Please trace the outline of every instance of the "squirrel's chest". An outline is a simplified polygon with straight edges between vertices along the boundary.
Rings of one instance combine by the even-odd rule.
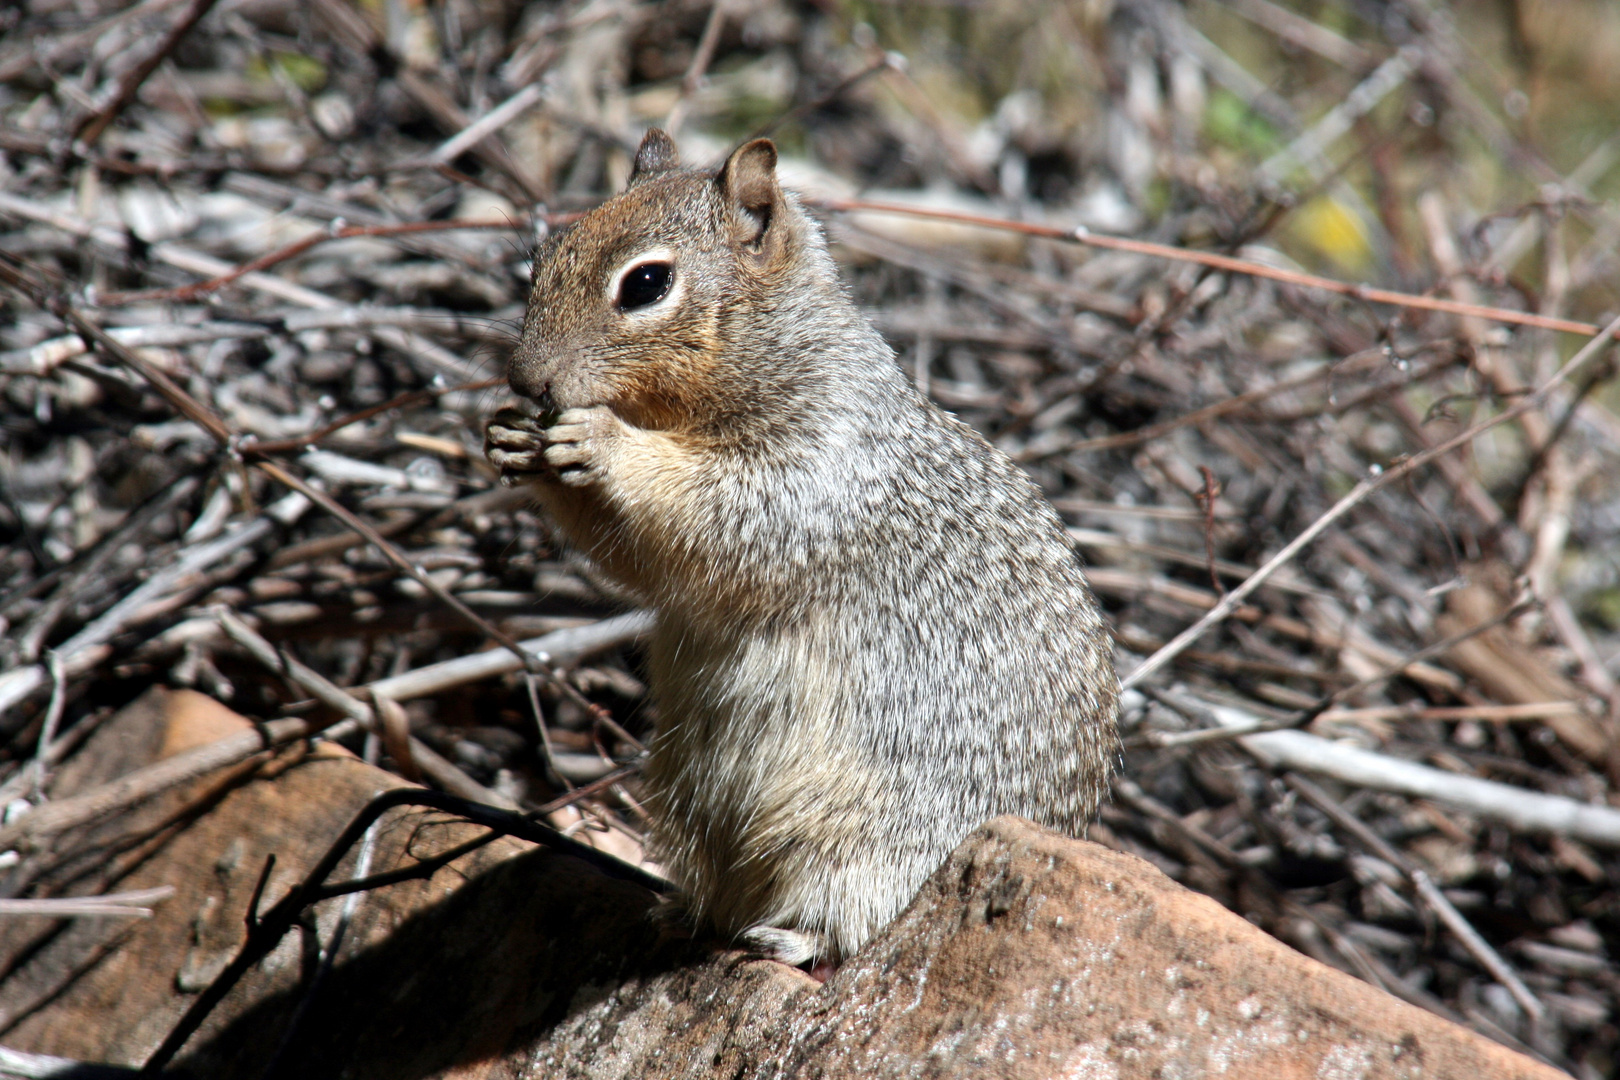
[[[707,632],[661,620],[650,650],[650,676],[661,714],[660,730],[671,738],[712,744],[734,738],[753,740],[791,722],[796,730],[816,727],[834,706],[840,687],[833,644],[809,622],[785,631],[734,629]]]

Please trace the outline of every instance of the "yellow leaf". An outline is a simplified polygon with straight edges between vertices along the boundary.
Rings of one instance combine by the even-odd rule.
[[[1292,230],[1295,236],[1315,252],[1347,272],[1359,274],[1366,271],[1372,262],[1372,251],[1368,236],[1357,215],[1339,201],[1329,196],[1319,196],[1302,205],[1295,213]]]

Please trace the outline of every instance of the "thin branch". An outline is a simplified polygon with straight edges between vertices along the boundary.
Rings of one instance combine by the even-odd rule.
[[[214,613],[225,633],[249,652],[259,662],[368,731],[385,736],[387,727],[374,708],[269,643],[228,610],[221,608]],[[446,790],[458,795],[509,810],[520,809],[516,802],[480,784],[452,763],[404,731],[404,761],[415,766]],[[372,690],[372,696],[381,701],[392,701]]]
[[[667,882],[533,820],[443,793],[413,788],[401,788],[381,794],[364,807],[308,875],[259,919],[234,959],[196,1000],[142,1067],[142,1075],[155,1075],[167,1066],[233,986],[281,941],[311,904],[337,896],[325,883],[348,852],[385,812],[400,806],[418,806],[449,813],[491,830],[488,836],[451,850],[458,856],[501,835],[510,835],[583,860],[609,876],[661,893],[670,889]],[[447,852],[381,878],[386,883],[430,876],[439,869]],[[345,889],[369,887],[364,881],[342,884]]]
[[[98,112],[86,118],[74,132],[74,139],[87,145],[94,144],[100,136],[134,100],[142,84],[173,51],[180,42],[213,7],[217,0],[193,0],[191,5],[157,47],[144,60],[125,75],[113,99]]]
[[[1121,680],[1123,689],[1135,686],[1160,669],[1212,627],[1225,619],[1269,578],[1334,523],[1379,490],[1413,472],[1437,458],[1471,442],[1482,433],[1539,407],[1556,387],[1602,352],[1603,348],[1620,332],[1619,316],[1589,341],[1559,371],[1512,407],[1469,428],[1450,439],[1358,483],[1353,490],[1311,524],[1250,577],[1220,600],[1214,608]]]
[[[435,164],[448,163],[498,130],[541,101],[545,92],[541,83],[530,83],[443,143],[428,158]]]
[[[1221,270],[1308,288],[1319,289],[1365,301],[1485,319],[1588,336],[1599,333],[1601,328],[1595,324],[1370,287],[1271,266],[1251,260],[1157,243],[1110,236],[1079,227],[1069,230],[968,213],[871,200],[822,198],[805,201],[825,211],[887,213],[937,219],[1096,247],[1203,265]],[[1620,338],[1620,328],[1612,324],[1603,333]]]
[[[68,324],[113,359],[143,376],[176,410],[212,435],[223,447],[243,458],[258,457],[253,466],[274,480],[316,504],[368,541],[389,561],[483,634],[507,648],[530,670],[548,679],[563,693],[593,715],[601,715],[604,709],[588,700],[570,683],[558,675],[545,660],[526,653],[516,640],[479,615],[408,558],[373,527],[323,492],[313,487],[274,462],[255,455],[252,443],[240,440],[227,424],[167,375],[115,340],[64,300],[41,287],[9,263],[0,260],[0,281],[25,294]]]
[[[1417,895],[1453,933],[1475,959],[1504,987],[1535,1022],[1545,1015],[1545,1007],[1525,985],[1512,968],[1484,939],[1435,885],[1429,875],[1306,778],[1291,773],[1284,776],[1287,783],[1379,858],[1397,867],[1410,880]]]
[[[404,392],[382,402],[344,416],[309,433],[280,439],[266,440],[252,439],[244,440],[244,448],[258,454],[296,453],[317,445],[344,428],[388,412],[434,401],[447,394],[485,390],[505,385],[505,378],[492,378],[446,387],[431,387]]]
[[[1329,776],[1348,784],[1447,804],[1520,832],[1565,836],[1610,849],[1620,848],[1620,810],[1498,782],[1453,773],[1297,731],[1272,731],[1245,735],[1238,741],[1269,767],[1300,770]],[[1253,731],[1265,722],[1246,710],[1226,704],[1203,706],[1218,724]]]
[[[0,212],[14,214],[26,220],[39,222],[119,252],[127,252],[131,243],[127,233],[91,223],[43,204],[22,198],[0,188]],[[435,372],[461,379],[474,378],[480,374],[459,357],[413,333],[390,326],[379,326],[372,332],[378,340],[424,363]],[[239,284],[305,308],[333,311],[351,307],[330,296],[271,274],[252,272],[240,276]],[[199,275],[218,276],[230,273],[234,267],[222,259],[167,241],[152,245],[147,254],[150,260]],[[29,269],[44,281],[51,281],[50,276],[36,266]]]
[[[873,75],[891,69],[903,71],[906,65],[906,58],[898,52],[886,52],[867,66],[842,80],[828,91],[814,99],[803,102],[752,132],[744,142],[769,136],[785,125],[796,122],[812,112],[825,107]]]
[[[693,57],[682,80],[678,99],[665,121],[664,128],[671,138],[675,137],[689,110],[691,99],[701,87],[704,76],[713,57],[727,11],[728,0],[713,0],[709,14]]]
[[[144,611],[156,602],[187,586],[204,570],[269,536],[297,508],[281,503],[225,534],[184,549],[172,564],[159,571],[55,650],[68,677],[83,674],[102,658],[108,641],[140,620]],[[44,665],[34,664],[0,673],[0,716],[47,684],[49,675]],[[306,506],[300,497],[287,497]]]
[[[320,733],[338,718],[323,722],[295,719],[267,722],[254,729],[220,739],[130,772],[79,796],[43,804],[0,829],[0,851],[18,849],[44,841],[68,829],[95,821],[140,803],[174,787],[219,769],[235,765],[266,751]]]
[[[297,257],[323,243],[358,237],[388,237],[458,230],[486,230],[523,231],[519,222],[459,220],[414,222],[376,226],[350,226],[333,223],[334,227],[316,231],[301,239],[239,265],[228,272],[200,282],[175,288],[102,294],[96,298],[99,307],[112,307],[156,301],[189,302],[227,286],[248,274],[258,272]],[[578,214],[547,215],[547,225],[563,224],[577,218]]]
[[[63,897],[20,899],[8,898],[0,900],[0,916],[34,915],[55,918],[134,917],[149,918],[154,912],[146,905],[168,899],[175,891],[174,886],[161,886],[148,889],[80,897]]]

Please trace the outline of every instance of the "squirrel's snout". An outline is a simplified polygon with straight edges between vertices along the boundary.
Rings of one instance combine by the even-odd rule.
[[[537,401],[548,406],[551,392],[551,379],[542,377],[537,365],[522,363],[514,359],[508,369],[508,383],[513,392],[525,398]]]

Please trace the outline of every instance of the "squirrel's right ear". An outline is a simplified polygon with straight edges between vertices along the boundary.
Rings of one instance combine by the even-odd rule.
[[[716,175],[716,182],[722,192],[734,226],[734,237],[740,246],[751,249],[766,260],[773,253],[782,229],[772,227],[782,200],[782,193],[776,177],[777,151],[770,139],[759,138],[735,150]]]
[[[652,175],[674,170],[679,167],[678,150],[669,135],[659,128],[651,128],[646,132],[635,156],[629,179],[629,186],[633,186]]]

